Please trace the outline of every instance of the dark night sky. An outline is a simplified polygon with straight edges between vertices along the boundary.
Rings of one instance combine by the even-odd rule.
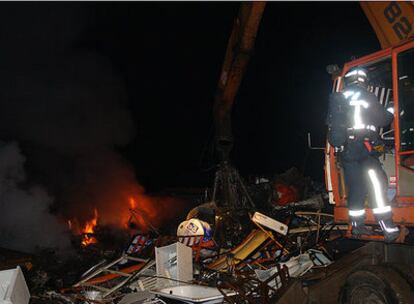
[[[209,182],[210,175],[200,172],[200,160],[205,143],[211,136],[211,109],[213,97],[233,19],[237,12],[240,3],[129,3],[125,5],[116,5],[115,14],[112,5],[100,6],[98,19],[106,24],[97,26],[97,48],[107,53],[121,67],[127,78],[131,104],[138,127],[137,137],[127,150],[129,158],[134,161],[137,174],[143,181],[151,184],[180,185],[196,183],[200,180]],[[359,56],[380,49],[375,35],[357,2],[290,2],[286,3],[274,2],[267,5],[258,34],[255,51],[238,95],[234,109],[233,121],[235,140],[233,158],[238,168],[245,174],[269,174],[295,166],[302,166],[306,151],[306,133],[311,131],[316,143],[323,144],[326,107],[331,84],[324,67],[331,63],[342,64],[353,56]],[[306,173],[321,180],[323,167],[321,151],[310,152]],[[116,16],[117,22],[108,22],[107,15]],[[208,152],[202,160],[208,159]]]
[[[5,62],[21,62],[15,53],[21,52],[33,59],[46,58],[49,53],[88,50],[108,60],[126,85],[127,101],[135,126],[135,137],[128,145],[118,149],[133,164],[138,179],[147,187],[155,189],[172,186],[181,186],[211,183],[211,172],[201,171],[210,155],[202,153],[203,149],[212,137],[212,102],[231,27],[239,7],[237,2],[219,3],[215,2],[165,3],[153,2],[93,3],[26,3],[2,4],[3,26],[13,19],[15,26],[3,27],[1,35],[8,38],[1,60]],[[267,4],[257,38],[255,50],[238,94],[233,113],[233,131],[236,139],[232,159],[243,174],[272,174],[295,165],[301,168],[307,150],[306,133],[311,132],[316,144],[322,144],[325,133],[324,121],[331,79],[324,69],[331,63],[343,64],[353,56],[359,56],[378,50],[379,46],[375,35],[357,2],[272,2]],[[322,181],[323,171],[322,152],[312,151],[308,159],[306,173]],[[15,67],[10,64],[3,70],[2,79]],[[29,58],[23,65],[31,65]],[[43,116],[40,108],[36,115]],[[3,132],[3,136],[14,136]],[[33,34],[39,28],[39,33]]]

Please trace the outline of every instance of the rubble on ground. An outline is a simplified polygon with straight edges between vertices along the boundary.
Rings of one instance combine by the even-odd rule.
[[[158,229],[151,225],[149,231],[136,231],[128,243],[117,242],[118,246],[109,246],[96,235],[98,242],[87,246],[78,246],[75,254],[64,259],[50,251],[44,251],[34,257],[16,259],[15,263],[22,266],[31,294],[31,303],[119,303],[123,304],[154,303],[276,303],[289,291],[297,288],[302,276],[318,268],[325,267],[334,262],[335,251],[329,244],[334,240],[342,237],[346,228],[335,225],[331,214],[325,213],[324,194],[312,191],[310,181],[293,169],[272,179],[261,178],[250,184],[244,182],[235,168],[226,163],[217,172],[213,188],[207,191],[203,203],[193,208],[187,215],[183,215],[182,222],[170,235],[161,234]],[[289,189],[281,194],[280,189]],[[12,304],[25,304],[23,301]]]

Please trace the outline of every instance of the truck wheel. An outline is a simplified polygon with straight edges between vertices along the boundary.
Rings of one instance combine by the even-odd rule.
[[[365,266],[351,273],[347,278],[340,294],[340,303],[345,304],[408,304],[412,298],[413,294],[409,285],[399,274],[389,267],[376,265]]]

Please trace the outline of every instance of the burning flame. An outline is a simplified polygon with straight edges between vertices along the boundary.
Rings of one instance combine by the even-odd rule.
[[[98,219],[98,212],[96,208],[94,208],[94,217],[90,220],[86,222],[85,226],[82,230],[82,239],[81,244],[86,247],[86,246],[97,243],[97,239],[93,236],[95,227],[96,227]]]
[[[93,237],[98,233],[96,225],[106,231],[119,231],[126,234],[146,233],[169,226],[181,219],[186,208],[186,200],[173,196],[161,195],[147,193],[142,185],[136,179],[135,172],[131,166],[111,151],[106,151],[89,162],[82,163],[90,174],[93,170],[93,179],[86,175],[76,182],[86,181],[76,186],[77,190],[67,194],[66,200],[68,203],[62,211],[62,216],[67,220],[71,220],[66,224],[74,236],[81,239],[83,246],[99,241]]]
[[[171,220],[175,220],[180,214],[183,207],[183,202],[172,197],[156,196],[151,196],[144,193],[143,190],[126,189],[126,190],[108,194],[92,206],[93,214],[81,219],[82,216],[70,218],[67,222],[68,227],[74,235],[80,236],[81,246],[86,247],[92,244],[98,243],[96,236],[96,228],[99,218],[99,223],[100,227],[112,227],[112,229],[119,229],[130,234],[154,232],[158,233],[159,228],[165,223]],[[86,208],[90,212],[91,209]]]
[[[135,210],[137,206],[136,201],[133,197],[129,197],[129,203],[130,209],[134,210],[134,208]]]

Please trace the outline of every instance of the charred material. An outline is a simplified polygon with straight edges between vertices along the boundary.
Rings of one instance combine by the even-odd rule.
[[[218,288],[225,298],[226,302],[233,304],[268,304],[276,302],[289,286],[290,280],[288,269],[287,267],[277,265],[277,271],[267,279],[262,281],[252,271],[238,272],[226,280],[224,280],[218,284]],[[228,296],[229,290],[233,290],[236,295]]]
[[[213,189],[212,197],[212,201],[216,203],[218,207],[220,207],[234,210],[243,209],[253,209],[256,207],[255,204],[251,198],[244,183],[237,170],[231,165],[227,162],[223,162],[219,165],[219,169],[216,171]]]

